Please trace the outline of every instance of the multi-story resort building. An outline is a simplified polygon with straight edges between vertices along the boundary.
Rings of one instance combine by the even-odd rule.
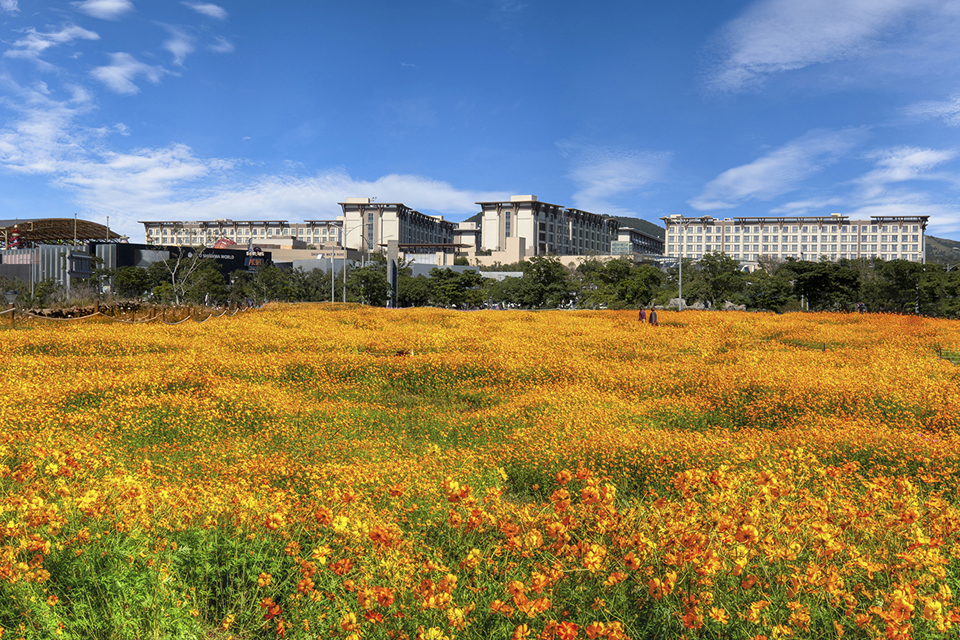
[[[252,244],[276,250],[299,250],[334,246],[368,254],[384,250],[390,241],[396,241],[404,254],[437,254],[451,255],[458,252],[478,259],[481,251],[492,252],[495,259],[511,262],[535,255],[583,256],[596,255],[663,254],[663,239],[632,228],[621,227],[615,218],[539,201],[535,195],[522,195],[500,202],[481,202],[481,223],[455,223],[411,209],[402,203],[382,203],[370,198],[346,198],[340,205],[343,214],[335,220],[292,222],[280,220],[238,221],[226,219],[190,222],[174,221],[143,221],[146,243],[153,245],[213,245],[224,238],[241,245]],[[438,264],[446,264],[446,257]]]
[[[486,250],[501,251],[508,247],[511,238],[524,238],[526,255],[543,255],[549,253],[561,255],[610,254],[611,242],[617,239],[619,224],[615,219],[596,214],[539,201],[535,195],[518,195],[505,202],[477,202],[481,207],[481,248]]]
[[[347,198],[345,202],[339,203],[343,212],[342,219],[345,246],[365,251],[379,251],[391,240],[397,240],[401,250],[410,253],[434,252],[438,250],[454,251],[454,233],[456,225],[438,216],[430,216],[409,208],[401,203],[384,203],[373,201],[369,198]]]
[[[179,221],[141,221],[145,229],[145,240],[146,244],[167,245],[202,245],[211,246],[221,239],[230,239],[238,244],[259,243],[276,242],[282,239],[295,240],[318,246],[326,244],[340,244],[342,240],[342,229],[340,221],[320,221],[288,222],[283,220],[237,221],[226,219],[216,219],[212,221],[183,222]]]
[[[719,220],[710,216],[688,217],[677,215],[662,218],[666,227],[666,256],[698,259],[708,252],[722,252],[746,264],[755,266],[761,257],[818,261],[825,258],[830,260],[878,257],[887,260],[899,259],[920,262],[925,262],[925,231],[929,216],[873,216],[868,220],[850,220],[848,216],[836,213],[827,216],[803,217],[741,217]]]

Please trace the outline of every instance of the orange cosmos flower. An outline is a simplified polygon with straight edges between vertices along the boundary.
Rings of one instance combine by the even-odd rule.
[[[527,640],[530,636],[530,628],[525,624],[521,624],[515,628],[512,636],[512,640]]]
[[[726,611],[723,609],[715,607],[711,607],[709,612],[709,616],[716,621],[724,625],[728,624],[729,620],[729,617]]]
[[[759,533],[756,527],[752,525],[743,525],[738,530],[736,534],[736,540],[741,543],[748,545],[756,543]]]

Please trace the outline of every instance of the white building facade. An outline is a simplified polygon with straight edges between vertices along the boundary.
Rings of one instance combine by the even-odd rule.
[[[564,255],[610,254],[611,242],[617,240],[619,224],[615,219],[588,212],[539,201],[535,195],[512,195],[510,201],[475,203],[481,206],[481,248],[485,250],[502,251],[513,245],[511,239],[520,238],[528,256],[549,254]]]
[[[329,244],[340,244],[342,240],[342,224],[336,220],[320,221],[290,222],[283,220],[237,221],[226,219],[216,219],[212,221],[140,221],[145,226],[145,244],[174,245],[211,246],[221,239],[228,239],[240,244],[248,244],[251,240],[255,243],[265,243],[269,240],[290,239],[317,246]]]
[[[374,252],[382,250],[390,240],[396,240],[401,246],[401,250],[416,253],[418,248],[426,252],[432,252],[442,245],[449,245],[452,251],[454,239],[455,224],[440,217],[423,214],[400,203],[382,203],[373,201],[369,198],[346,198],[345,202],[339,203],[343,211],[342,220],[344,232],[344,245],[349,248]]]
[[[873,216],[868,220],[850,220],[848,216],[836,213],[827,216],[807,217],[743,217],[719,220],[710,216],[688,217],[677,215],[661,218],[666,226],[665,254],[669,256],[699,259],[708,252],[721,252],[754,267],[760,257],[816,261],[878,257],[885,260],[905,260],[925,263],[925,231],[929,216]]]

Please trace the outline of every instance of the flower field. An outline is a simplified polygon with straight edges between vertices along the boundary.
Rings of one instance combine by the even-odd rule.
[[[960,322],[901,316],[660,312],[660,327],[638,324],[635,312],[451,312],[432,309],[391,310],[329,305],[276,306],[205,323],[120,325],[98,320],[71,322],[36,321],[0,327],[5,349],[0,385],[0,638],[15,638],[231,638],[512,639],[775,638],[957,638],[960,622],[960,345]]]

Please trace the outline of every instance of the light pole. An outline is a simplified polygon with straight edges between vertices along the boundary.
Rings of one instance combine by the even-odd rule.
[[[679,266],[678,300],[678,311],[683,311],[682,281],[682,264],[684,247],[684,243],[686,240],[686,233],[689,222],[682,222],[681,225],[683,233],[680,237]]]
[[[346,303],[346,269],[347,251],[346,240],[348,232],[364,226],[362,222],[358,225],[356,225],[347,229],[344,226],[342,245],[344,253],[343,262],[343,280],[342,291],[343,303]],[[361,251],[362,253],[365,240],[365,238],[361,232]]]

